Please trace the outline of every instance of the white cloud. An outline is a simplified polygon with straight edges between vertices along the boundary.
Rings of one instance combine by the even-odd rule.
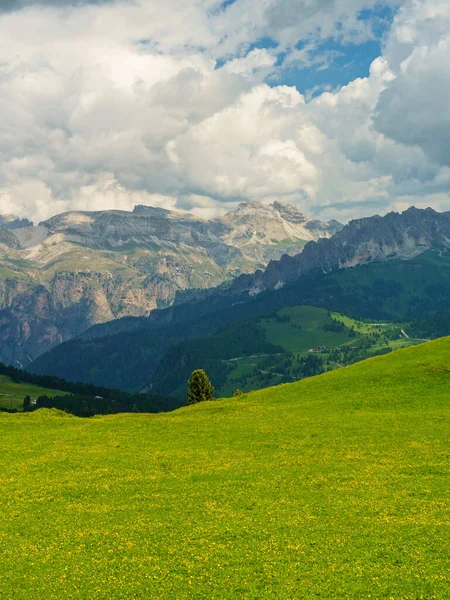
[[[238,197],[256,198],[274,194],[285,195],[300,190],[313,189],[318,174],[314,165],[306,156],[307,144],[303,143],[303,115],[299,107],[304,107],[304,99],[295,89],[286,87],[270,88],[266,85],[261,85],[242,95],[234,103],[193,127],[170,143],[168,151],[171,159],[181,170],[184,181],[195,189],[201,189],[211,196],[218,196],[224,201]]]
[[[260,49],[255,49],[251,51],[243,58],[236,58],[227,62],[224,68],[229,73],[249,75],[253,75],[261,70],[265,71],[273,67],[277,61],[276,57],[264,48]]]
[[[282,48],[287,54],[286,63],[325,67],[327,58],[311,53],[320,39],[362,40],[374,36],[369,24],[358,19],[359,10],[373,6],[374,0],[238,0],[223,11],[218,0],[187,2],[183,0],[88,3],[83,7],[53,1],[0,15],[0,210],[40,220],[63,210],[77,209],[132,208],[134,202],[184,208],[205,216],[219,214],[243,198],[267,201],[279,198],[302,205],[304,210],[343,219],[414,203],[449,208],[450,162],[450,114],[447,100],[450,89],[450,68],[446,59],[450,50],[450,9],[447,0],[405,1],[386,40],[382,56],[373,63],[369,78],[357,79],[334,93],[324,92],[307,102],[295,88],[280,85],[272,88],[262,82],[268,73],[277,74],[277,52]],[[253,44],[265,35],[279,44],[277,49],[254,48]],[[225,65],[217,69],[217,58],[226,57]],[[299,39],[306,43],[303,51],[295,49]]]
[[[375,125],[377,130],[402,144],[420,147],[434,163],[450,166],[450,105],[448,101],[450,93],[450,3],[442,1],[431,0],[426,3],[410,3],[398,15],[391,40],[386,52],[395,76],[379,98],[375,114]]]
[[[0,188],[0,214],[28,214],[30,218],[36,221],[44,220],[56,214],[72,210],[81,210],[86,211],[95,210],[99,211],[112,209],[132,211],[135,205],[147,205],[160,207],[172,210],[177,208],[177,198],[158,194],[151,194],[145,191],[134,191],[125,189],[117,182],[112,174],[103,174],[94,184],[77,186],[63,200],[54,198],[51,190],[40,181],[28,181],[13,186],[8,190]]]
[[[2,0],[0,7],[0,12],[9,12],[23,9],[30,6],[36,5],[61,7],[90,4],[97,5],[103,4],[109,2],[113,2],[116,0]]]

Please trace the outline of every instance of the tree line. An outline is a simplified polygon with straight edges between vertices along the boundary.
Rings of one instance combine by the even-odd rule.
[[[160,412],[172,410],[180,406],[180,400],[159,394],[149,394],[131,393],[116,389],[111,389],[90,384],[70,382],[58,377],[38,375],[0,363],[0,374],[7,376],[16,383],[26,383],[49,389],[55,390],[55,396],[44,395],[38,398],[34,404],[25,400],[24,405],[28,410],[34,410],[40,408],[57,408],[78,416],[91,416],[95,414],[110,414],[122,412]],[[60,392],[68,392],[62,396]]]

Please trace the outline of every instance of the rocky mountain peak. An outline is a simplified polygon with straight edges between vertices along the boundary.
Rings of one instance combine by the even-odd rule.
[[[303,242],[314,240],[324,237],[330,237],[343,226],[336,221],[332,224],[308,218],[294,206],[276,201],[271,204],[262,204],[258,202],[244,202],[239,205],[237,210],[230,212],[216,220],[227,224],[232,227],[233,231],[229,241],[234,244],[240,239],[246,239],[246,246],[258,243],[265,243],[269,245],[277,244],[286,240],[297,240]]]
[[[302,253],[295,256],[283,256],[279,261],[271,261],[265,271],[259,271],[252,275],[244,275],[237,278],[229,288],[232,294],[234,289],[239,292],[247,290],[251,294],[282,286],[306,273],[316,269],[326,273],[337,269],[346,268],[374,261],[412,258],[432,248],[441,247],[450,248],[450,212],[439,213],[431,209],[418,209],[414,207],[400,214],[393,212],[383,217],[378,215],[352,221],[329,239],[323,238],[307,244]]]
[[[283,203],[279,201],[275,201],[272,205],[273,209],[279,213],[283,219],[293,223],[304,223],[310,220],[300,211],[295,207],[291,205]]]
[[[5,215],[0,215],[0,229],[7,230],[11,230],[28,227],[32,227],[33,223],[27,219],[18,217],[14,215],[7,214]]]
[[[225,216],[233,216],[250,215],[269,216],[272,218],[280,217],[288,221],[304,223],[309,220],[305,215],[292,205],[278,201],[275,201],[271,204],[262,204],[261,202],[253,201],[246,201],[240,203],[235,211],[232,211]]]

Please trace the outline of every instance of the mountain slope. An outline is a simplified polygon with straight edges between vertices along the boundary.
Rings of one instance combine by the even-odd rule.
[[[208,298],[154,313],[155,318],[126,320],[126,331],[107,330],[106,326],[100,326],[42,356],[31,365],[30,369],[39,373],[54,373],[67,379],[93,382],[129,390],[138,390],[148,384],[160,360],[173,344],[189,339],[202,337],[213,333],[227,324],[267,314],[285,307],[311,305],[373,321],[410,321],[437,311],[447,311],[450,299],[450,254],[437,250],[426,252],[411,260],[393,260],[371,263],[353,268],[337,270],[326,274],[315,271],[305,275],[277,290],[269,290],[252,297],[246,291],[239,295],[229,296],[219,293]],[[123,324],[117,320],[108,327],[119,328]]]
[[[289,284],[294,283],[306,275],[319,272],[326,274],[360,265],[399,260],[406,261],[425,254],[430,250],[435,250],[439,255],[447,256],[450,248],[450,212],[439,213],[430,208],[423,210],[412,207],[403,213],[390,213],[383,217],[378,216],[352,221],[329,239],[322,239],[307,244],[302,252],[294,256],[283,255],[279,261],[271,261],[264,271],[259,270],[252,274],[241,276],[216,288],[178,292],[173,306],[167,310],[155,311],[149,319],[156,323],[166,323],[177,320],[182,322],[185,312],[189,315],[195,311],[200,314],[206,314],[226,306],[231,307],[263,292],[278,290]],[[121,332],[122,324],[119,320],[113,328],[99,327],[89,332],[88,336],[101,336]],[[123,321],[123,331],[139,328],[142,324]],[[189,306],[183,307],[184,302]]]
[[[170,397],[153,394],[132,394],[111,388],[67,381],[53,376],[40,376],[0,363],[0,410],[24,410],[31,411],[41,408],[57,408],[63,411],[80,416],[89,417],[101,414],[115,414],[119,412],[140,412],[149,413],[169,411],[179,407],[179,401]],[[26,410],[23,404],[25,396],[30,396],[32,403]]]
[[[58,215],[34,227],[28,222],[9,217],[0,220],[0,360],[10,363],[26,364],[55,345],[79,334],[93,325],[128,316],[148,315],[155,309],[170,305],[177,291],[192,288],[204,289],[218,284],[243,272],[251,272],[285,253],[300,252],[306,241],[335,233],[341,226],[335,222],[328,224],[309,219],[294,208],[277,203],[267,206],[255,202],[241,204],[237,210],[222,217],[208,221],[184,213],[137,205],[134,211],[75,212]]]
[[[306,598],[447,598],[449,582],[448,424],[450,419],[450,337],[375,359],[312,379],[248,394],[244,398],[199,404],[165,415],[120,415],[84,420],[40,412],[29,415],[0,415],[4,527],[0,542],[3,565],[1,583],[4,596],[44,600],[50,597],[121,598],[141,597],[182,598],[192,597],[225,599],[290,598]],[[31,563],[38,586],[29,585]]]
[[[22,228],[29,227],[33,226],[32,222],[26,219],[21,219],[13,215],[0,215],[0,230],[10,230]]]
[[[393,350],[423,341],[407,337],[411,329],[410,325],[390,323],[364,323],[320,308],[309,306],[293,306],[265,315],[238,321],[227,325],[211,335],[181,342],[172,346],[161,359],[145,390],[180,398],[180,405],[185,402],[187,391],[187,382],[194,369],[204,369],[215,389],[216,396],[230,396],[238,389],[244,391],[255,390],[285,382],[295,381],[357,362],[373,355],[387,353]],[[405,327],[408,333],[402,333]]]
[[[31,401],[36,401],[38,397],[46,395],[49,396],[62,396],[66,394],[66,392],[52,388],[40,386],[30,383],[16,382],[6,375],[0,374],[0,409],[17,410],[22,410],[25,396],[30,396]]]

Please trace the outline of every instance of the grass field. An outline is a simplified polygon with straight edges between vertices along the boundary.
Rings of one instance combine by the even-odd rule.
[[[260,325],[266,333],[268,340],[272,343],[280,346],[288,352],[297,352],[306,351],[319,345],[336,347],[350,341],[348,333],[337,333],[323,330],[323,326],[330,323],[329,312],[323,309],[311,306],[299,306],[282,309],[276,314],[282,317],[288,317],[290,321],[280,322],[272,317],[259,319]],[[351,327],[355,322],[349,319],[346,325]]]
[[[36,400],[39,396],[48,395],[49,397],[65,395],[68,392],[63,392],[58,390],[43,388],[32,384],[24,383],[15,383],[8,377],[0,374],[0,407],[5,408],[22,410],[25,396],[30,396],[31,400]]]
[[[4,266],[0,266],[0,278],[5,279],[25,279],[25,276],[9,268]]]
[[[159,415],[120,415],[84,420],[49,411],[14,415],[0,414],[1,499],[0,546],[0,597],[10,599],[216,599],[305,598],[428,600],[449,598],[450,583],[449,433],[450,429],[450,338],[399,351],[301,382],[255,392],[238,399],[206,403]]]

